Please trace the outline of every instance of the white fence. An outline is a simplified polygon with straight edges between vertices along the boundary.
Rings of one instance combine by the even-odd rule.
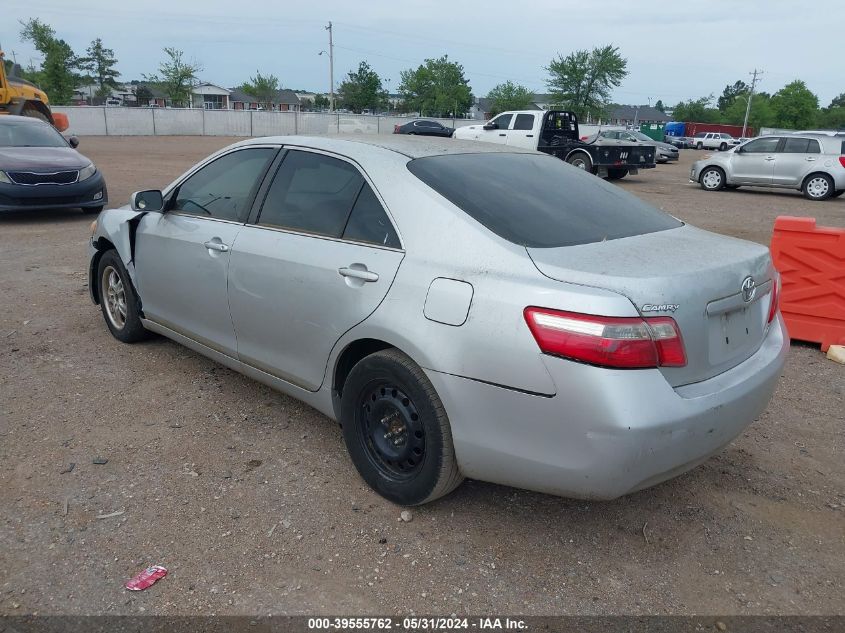
[[[410,122],[413,118],[324,113],[154,108],[55,106],[53,110],[67,115],[70,127],[64,134],[81,136],[196,135],[245,137],[300,134],[317,135],[347,133],[392,134],[395,126]],[[447,126],[454,127],[483,123],[483,121],[460,119],[428,119],[438,121]]]

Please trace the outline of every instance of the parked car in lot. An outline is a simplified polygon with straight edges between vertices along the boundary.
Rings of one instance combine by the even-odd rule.
[[[423,119],[419,119],[400,125],[398,124],[394,126],[394,134],[422,135],[429,136],[451,137],[456,129],[446,126],[436,121]]]
[[[705,190],[716,191],[726,188],[734,189],[744,185],[794,189],[801,190],[806,198],[817,201],[840,196],[845,192],[845,138],[819,134],[815,135],[794,135],[758,137],[725,153],[714,154],[694,163],[690,173],[690,180],[701,185]]]
[[[603,130],[598,133],[598,144],[614,143],[619,144],[636,144],[649,145],[655,147],[655,160],[659,163],[663,163],[679,160],[679,153],[678,148],[668,143],[656,141],[640,131],[618,130]]]
[[[680,149],[687,149],[692,147],[692,140],[690,137],[682,136],[670,136],[668,135],[664,137],[664,142],[668,143]]]
[[[365,481],[387,499],[416,505],[445,495],[467,477],[575,497],[610,498],[649,486],[692,468],[725,446],[765,409],[783,365],[788,344],[777,307],[778,279],[766,247],[693,228],[617,188],[553,157],[509,146],[431,139],[424,143],[398,135],[362,139],[279,137],[245,140],[208,157],[163,190],[133,193],[130,205],[103,212],[92,226],[89,290],[113,336],[129,344],[154,331],[303,401],[339,422],[352,461]]]
[[[739,144],[739,140],[726,133],[714,132],[701,132],[696,134],[693,140],[693,145],[697,150],[706,149],[725,151],[734,146]]]
[[[538,110],[503,112],[482,125],[472,125],[460,127],[455,131],[454,138],[461,140],[472,140],[515,147],[528,148],[552,155],[576,167],[609,179],[619,179],[631,174],[637,174],[639,169],[655,168],[655,149],[653,145],[627,143],[603,144],[581,141],[578,118],[574,112],[559,110],[539,111]]]
[[[66,140],[51,124],[32,117],[6,115],[0,118],[0,212],[40,209],[80,208],[86,212],[98,213],[107,202],[107,189],[102,175],[91,161],[75,150],[79,140],[72,136]]]

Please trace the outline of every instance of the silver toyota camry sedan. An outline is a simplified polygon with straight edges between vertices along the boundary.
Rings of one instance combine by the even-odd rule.
[[[163,190],[135,192],[128,206],[103,212],[91,229],[90,289],[113,336],[129,344],[157,332],[306,403],[340,423],[348,452],[361,477],[381,495],[400,504],[422,504],[449,493],[466,477],[572,497],[612,499],[685,472],[724,447],[765,410],[784,362],[789,342],[778,309],[778,278],[766,247],[693,228],[622,191],[551,156],[497,145],[399,136],[344,138],[275,137],[242,141],[206,158]]]

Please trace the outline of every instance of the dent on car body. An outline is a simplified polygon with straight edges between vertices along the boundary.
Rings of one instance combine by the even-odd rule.
[[[101,214],[98,219],[97,230],[94,239],[104,238],[113,244],[134,283],[136,282],[134,270],[134,240],[136,224],[146,212],[132,210],[127,206],[112,210],[108,213]]]

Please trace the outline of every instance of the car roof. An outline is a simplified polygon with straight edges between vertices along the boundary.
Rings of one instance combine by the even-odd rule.
[[[269,143],[304,147],[338,153],[354,158],[364,155],[375,149],[402,155],[412,159],[432,156],[453,154],[510,153],[537,153],[532,150],[482,142],[468,141],[431,137],[423,137],[403,135],[342,135],[327,136],[280,136],[256,138],[238,143],[239,146],[257,145]]]

